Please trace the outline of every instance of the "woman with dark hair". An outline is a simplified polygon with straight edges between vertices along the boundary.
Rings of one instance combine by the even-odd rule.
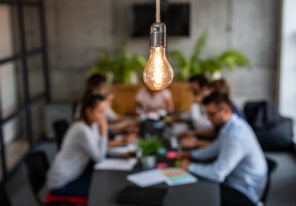
[[[103,96],[99,95],[96,91],[88,91],[84,96],[81,103],[81,111],[78,120],[70,127],[65,136],[61,149],[56,156],[50,169],[47,175],[47,184],[48,188],[52,194],[63,195],[68,195],[84,197],[88,196],[91,177],[92,167],[91,162],[97,162],[103,160],[106,153],[108,140],[107,136],[108,132],[108,127],[105,118],[105,110],[108,105]]]

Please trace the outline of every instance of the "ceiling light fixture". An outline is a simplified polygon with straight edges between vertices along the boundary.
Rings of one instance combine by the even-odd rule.
[[[143,74],[143,80],[147,87],[148,87],[152,90],[157,91],[163,89],[167,87],[171,84],[174,75],[173,70],[165,55],[166,41],[166,28],[165,24],[160,21],[160,0],[156,0],[156,22],[151,25],[150,32],[150,55],[147,63],[144,69]]]

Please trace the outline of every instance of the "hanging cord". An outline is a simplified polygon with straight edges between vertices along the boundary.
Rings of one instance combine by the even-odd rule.
[[[160,23],[160,0],[156,0],[156,23]]]

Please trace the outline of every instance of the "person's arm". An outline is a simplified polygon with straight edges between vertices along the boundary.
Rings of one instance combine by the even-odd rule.
[[[105,159],[108,147],[108,138],[106,135],[105,137],[101,137],[99,141],[99,155],[97,159],[99,161],[103,161],[101,160]]]
[[[209,129],[200,131],[195,131],[195,135],[205,137],[213,137],[217,135],[217,134],[216,130],[212,128],[213,129]]]
[[[96,162],[101,161],[105,157],[107,150],[108,141],[107,134],[107,127],[108,129],[107,122],[103,121],[99,123],[98,124],[98,130],[99,140],[93,136],[94,134],[90,133],[86,131],[80,131],[81,134],[79,135],[80,139],[80,143],[79,143],[84,153],[86,153],[92,160]],[[93,131],[93,126],[92,129]]]
[[[183,147],[190,147],[188,148],[193,147],[193,148],[196,147],[203,147],[208,146],[213,143],[211,142],[213,141],[199,139],[195,137],[191,136],[183,138],[180,141],[180,145]]]
[[[94,162],[96,162],[100,160],[100,149],[98,145],[98,142],[96,142],[96,139],[87,132],[85,131],[84,131],[79,135],[80,141],[80,146],[83,152],[89,156]]]
[[[168,113],[173,113],[175,110],[175,108],[171,92],[168,90],[166,96],[166,100],[165,98],[166,102],[166,108]]]
[[[101,120],[97,122],[99,130],[100,135],[99,144],[99,155],[98,160],[100,161],[104,159],[106,155],[108,146],[108,125],[105,119],[101,119]]]
[[[218,157],[213,163],[209,164],[205,164],[191,163],[188,168],[189,171],[195,174],[220,183],[224,181],[227,176],[231,173],[236,166],[237,166],[244,156],[244,150],[241,146],[238,141],[234,141],[234,138],[227,138],[227,140],[223,141],[220,149]],[[200,155],[196,153],[195,155]]]
[[[114,122],[118,121],[123,117],[121,117],[116,113],[114,111],[111,106],[108,106],[106,109],[106,113],[107,121],[110,122]]]
[[[192,158],[198,160],[204,160],[213,158],[217,157],[217,156],[219,152],[219,145],[220,143],[218,139],[211,144],[211,145],[198,149],[192,151],[191,154]]]
[[[145,111],[146,109],[142,103],[142,100],[145,95],[145,92],[143,88],[140,88],[136,95],[135,99],[136,103],[136,109],[135,107],[136,113],[137,114],[139,114],[137,115],[144,113],[148,111]]]
[[[172,113],[176,110],[175,109],[174,103],[172,97],[168,98],[166,100],[166,105],[168,113]]]

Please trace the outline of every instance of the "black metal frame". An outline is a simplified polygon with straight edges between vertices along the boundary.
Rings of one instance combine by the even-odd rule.
[[[1,157],[3,178],[4,182],[7,179],[8,175],[6,159],[6,152],[4,140],[3,129],[3,125],[7,122],[16,117],[20,116],[22,112],[26,112],[25,113],[27,132],[26,136],[31,149],[34,145],[33,136],[33,130],[32,113],[31,109],[35,103],[39,102],[45,99],[48,104],[51,100],[49,75],[48,58],[46,36],[46,24],[45,19],[44,0],[37,0],[33,2],[24,0],[0,0],[0,4],[14,5],[17,9],[17,13],[18,27],[20,32],[18,37],[20,41],[20,52],[12,56],[6,58],[0,59],[0,65],[10,62],[20,61],[23,77],[23,84],[24,90],[25,100],[24,104],[19,106],[16,110],[7,117],[2,118],[2,112],[1,110],[2,106],[0,100],[0,141]],[[38,8],[39,14],[40,23],[41,47],[27,51],[25,39],[26,36],[24,28],[24,6],[33,6]],[[30,97],[28,65],[28,57],[42,54],[44,85],[45,91],[33,97]]]

